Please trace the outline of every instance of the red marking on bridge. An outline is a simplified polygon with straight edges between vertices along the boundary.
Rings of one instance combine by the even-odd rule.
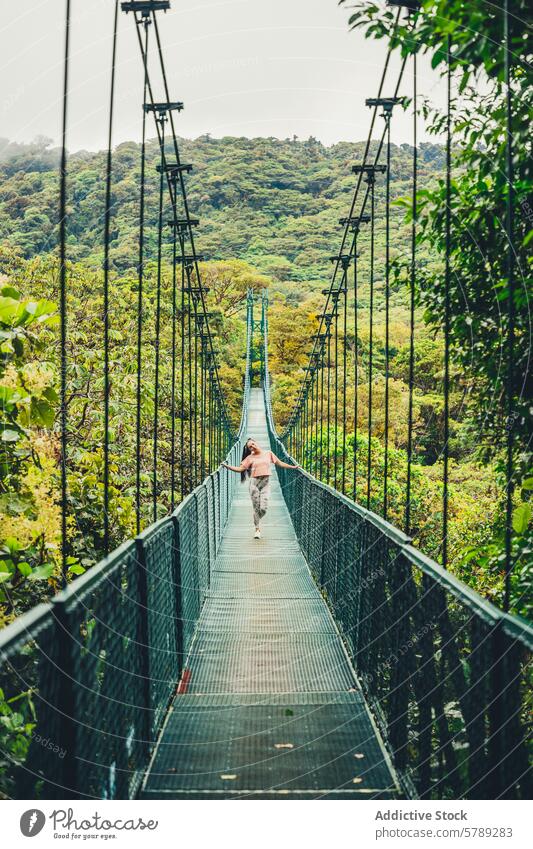
[[[191,677],[191,669],[185,668],[182,673],[182,676],[177,689],[177,694],[182,694],[186,693]]]

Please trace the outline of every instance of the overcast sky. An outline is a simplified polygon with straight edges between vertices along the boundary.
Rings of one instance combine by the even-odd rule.
[[[367,136],[370,112],[364,105],[364,97],[375,96],[384,60],[385,44],[365,40],[362,33],[348,31],[349,10],[333,0],[172,0],[169,13],[158,13],[172,98],[185,102],[185,108],[177,120],[177,130],[181,136],[194,137],[208,132],[215,136],[231,135],[318,138],[328,145],[340,140],[359,141]],[[27,142],[39,134],[50,136],[57,143],[59,137],[65,0],[25,0],[2,4],[0,68],[0,136]],[[71,150],[105,147],[109,83],[112,20],[114,0],[72,0],[72,63],[68,145]],[[142,89],[142,67],[132,15],[120,14],[114,142],[139,138]],[[421,62],[421,89],[439,103],[442,88],[426,62]],[[397,111],[394,121],[393,141],[411,142],[411,118]],[[390,86],[383,92],[390,95],[398,63],[391,64]],[[407,71],[403,93],[411,94],[411,70]],[[164,99],[153,61],[157,99]]]

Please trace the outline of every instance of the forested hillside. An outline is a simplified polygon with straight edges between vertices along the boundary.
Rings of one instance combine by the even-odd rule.
[[[194,164],[187,181],[191,212],[200,218],[197,249],[209,260],[238,258],[280,281],[300,283],[328,277],[328,257],[334,252],[340,231],[338,221],[345,213],[355,181],[350,167],[361,159],[363,144],[340,143],[328,148],[311,138],[306,141],[265,138],[212,138],[205,136],[195,140],[180,139],[182,160]],[[0,238],[5,246],[16,248],[26,258],[54,250],[57,236],[57,173],[58,151],[49,147],[46,138],[31,145],[16,145],[0,139]],[[101,261],[104,198],[105,153],[81,152],[73,153],[69,160],[69,206],[77,212],[69,218],[69,260]],[[114,219],[111,257],[114,269],[121,271],[134,267],[137,260],[137,237],[140,169],[140,146],[128,141],[118,146],[114,154],[112,199]],[[156,139],[147,144],[147,243],[154,255],[156,244],[159,146]],[[392,198],[408,193],[412,166],[409,146],[392,148]],[[441,148],[425,143],[420,150],[420,179],[422,184],[442,170],[443,156]],[[395,230],[400,226],[401,214],[399,209],[393,221],[393,243],[397,243]],[[377,187],[378,206],[384,199],[383,179]],[[293,291],[302,291],[302,286],[295,286]]]

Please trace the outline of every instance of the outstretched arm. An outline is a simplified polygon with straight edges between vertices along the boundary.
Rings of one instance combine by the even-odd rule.
[[[283,468],[292,469],[296,469],[300,467],[298,465],[294,465],[288,464],[276,458],[275,464]]]
[[[237,467],[224,463],[222,463],[221,466],[230,470],[237,473],[241,473],[245,471],[245,467],[241,465]]]

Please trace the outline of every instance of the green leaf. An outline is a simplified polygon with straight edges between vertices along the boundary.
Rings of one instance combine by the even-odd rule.
[[[528,503],[522,503],[513,511],[512,520],[513,530],[520,535],[524,534],[528,527],[531,517],[531,505]]]
[[[2,296],[17,300],[20,300],[21,296],[20,293],[13,287],[8,285],[0,288],[0,293]]]
[[[51,427],[54,422],[54,410],[45,398],[40,399],[32,398],[31,405],[31,421],[36,424],[46,427]]]
[[[0,322],[10,325],[14,322],[19,312],[20,306],[20,302],[11,297],[0,297]]]
[[[25,577],[27,577],[32,574],[32,568],[29,563],[28,563],[24,561],[17,564],[17,567],[20,573]]]
[[[53,404],[59,402],[59,397],[56,391],[52,387],[48,387],[43,393],[43,397],[45,397],[49,402]]]
[[[533,476],[522,481],[521,486],[522,489],[528,491],[532,491],[533,489]]]
[[[29,576],[29,580],[34,581],[46,580],[51,577],[54,573],[55,568],[53,564],[46,564],[33,570],[31,576]]]
[[[0,571],[0,584],[4,583],[7,581],[11,579],[11,574],[10,572],[6,572]]]
[[[45,299],[42,299],[37,302],[30,302],[26,304],[26,310],[36,319],[45,320],[57,311],[56,305],[52,302]]]
[[[33,502],[29,498],[25,498],[13,492],[9,492],[0,496],[0,511],[12,516],[18,516],[32,512],[34,508]]]
[[[80,575],[85,573],[85,568],[79,564],[75,564],[77,565],[70,566],[68,570],[68,572],[76,575]]]
[[[7,537],[4,541],[2,545],[2,549],[8,553],[11,554],[15,553],[21,550],[22,546],[21,545],[16,538],[12,537]]]
[[[7,412],[7,408],[12,408],[14,405],[14,401],[19,399],[20,397],[19,393],[11,387],[0,385],[0,407],[3,412]]]
[[[2,442],[16,442],[20,437],[20,432],[10,428],[6,428],[2,430],[0,438]]]

